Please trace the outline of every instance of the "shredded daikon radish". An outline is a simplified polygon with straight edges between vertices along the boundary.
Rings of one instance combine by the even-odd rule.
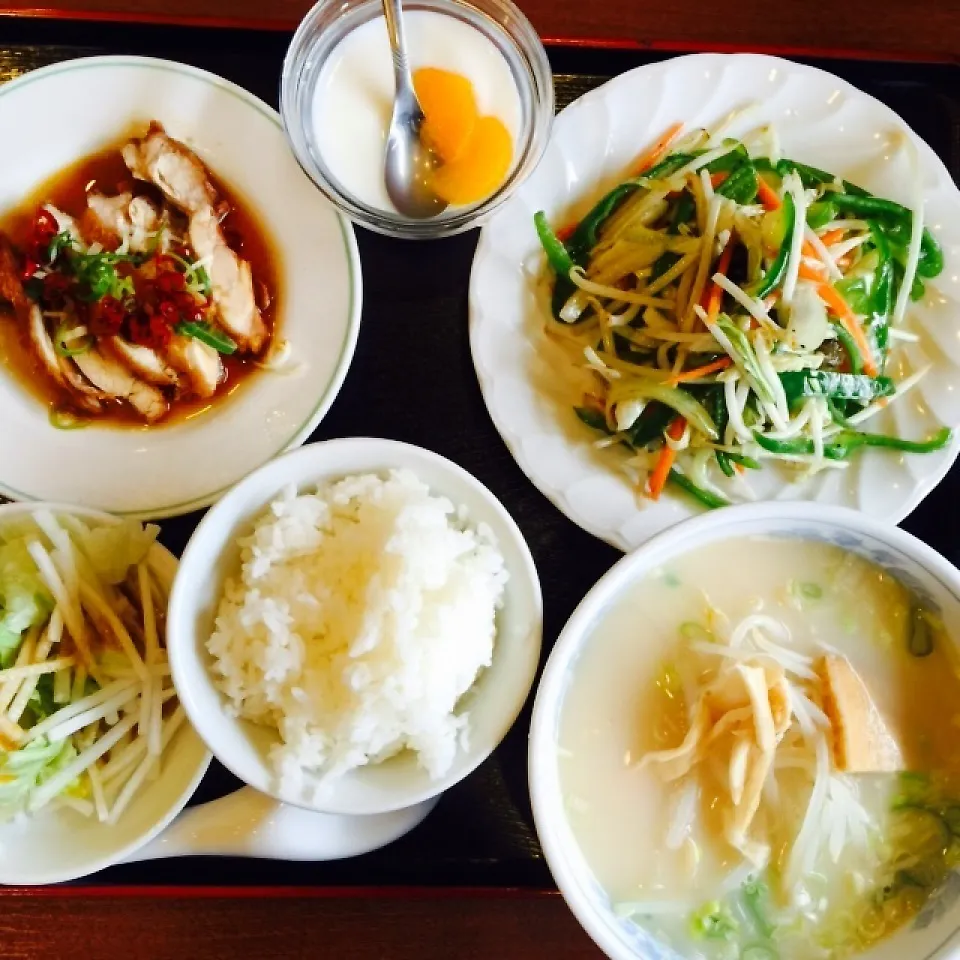
[[[112,726],[119,722],[117,711],[131,703],[141,695],[141,690],[137,685],[115,694],[108,700],[50,727],[47,731],[48,738],[52,740],[64,739],[74,733],[103,719]],[[48,719],[56,719],[59,715],[60,711]]]
[[[128,690],[134,686],[134,679],[121,679],[107,685],[90,695],[78,700],[59,710],[30,729],[28,737],[32,740],[45,735],[56,726],[82,714],[87,710],[97,707],[122,692]]]
[[[77,648],[82,662],[89,673],[96,678],[97,674],[89,643],[88,633],[78,597],[69,595],[47,552],[39,541],[33,540],[28,543],[27,549],[36,564],[45,584],[60,608],[66,625]]]
[[[835,280],[839,280],[844,276],[837,265],[834,253],[825,246],[820,238],[814,230],[807,225],[805,225],[804,235],[816,251],[819,258],[822,263],[826,268],[829,276]]]
[[[83,605],[95,613],[100,615],[108,624],[124,652],[130,660],[133,668],[141,680],[145,681],[150,677],[145,664],[128,632],[114,611],[92,585],[85,581],[81,581],[79,587],[80,595]]]
[[[48,657],[53,646],[59,643],[61,637],[63,624],[59,611],[55,609],[37,647],[33,658],[35,662],[44,662]],[[8,718],[15,723],[19,723],[21,717],[36,689],[40,674],[24,680],[8,711]]]
[[[770,317],[768,312],[761,302],[750,296],[723,274],[716,273],[711,280],[728,293],[756,319],[762,326],[775,328],[779,334],[781,330]]]
[[[684,315],[681,325],[682,329],[689,330],[692,326],[696,313],[693,307],[698,306],[707,278],[712,257],[713,246],[720,209],[720,197],[714,196],[708,205],[707,220],[703,234],[700,260],[688,301],[689,305]],[[716,336],[712,327],[711,332]]]
[[[132,715],[124,719],[108,733],[79,754],[76,758],[47,780],[36,788],[30,798],[28,810],[33,813],[45,806],[113,747],[120,737],[132,728],[136,721],[136,716]]]
[[[97,763],[95,763],[86,771],[90,782],[97,818],[101,822],[106,822],[108,818],[109,813],[104,792],[103,782],[100,776]]]
[[[790,173],[784,180],[784,186],[790,193],[793,198],[795,210],[794,228],[792,233],[790,250],[782,287],[782,300],[788,307],[791,303],[798,279],[806,221],[807,200],[804,189],[799,177],[796,173]]]

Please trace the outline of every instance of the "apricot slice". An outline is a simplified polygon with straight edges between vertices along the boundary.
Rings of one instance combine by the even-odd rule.
[[[470,204],[483,199],[495,191],[506,178],[512,158],[513,148],[510,134],[502,122],[493,116],[483,116],[476,121],[472,135],[459,159],[444,164],[435,171],[433,178],[433,187],[437,194],[451,204]]]
[[[468,78],[437,68],[427,67],[416,70],[413,75],[414,87],[424,113],[425,119],[421,132],[424,141],[434,150],[444,163],[453,163],[462,156],[474,131],[478,116],[478,111],[472,86]]]

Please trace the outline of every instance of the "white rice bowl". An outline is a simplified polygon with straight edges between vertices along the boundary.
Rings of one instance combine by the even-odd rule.
[[[457,706],[494,655],[496,620],[508,574],[493,534],[483,523],[473,528],[448,498],[436,496],[410,470],[395,470],[383,475],[363,474],[321,485],[313,494],[287,488],[254,523],[253,532],[241,541],[241,572],[227,580],[207,648],[213,657],[214,678],[234,715],[277,729],[281,738],[269,751],[282,790],[298,789],[306,773],[322,775],[324,784],[356,768],[410,749],[433,780],[445,776],[459,751],[468,748],[469,713]]]

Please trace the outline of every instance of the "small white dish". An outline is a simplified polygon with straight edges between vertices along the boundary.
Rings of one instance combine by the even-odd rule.
[[[385,814],[430,800],[468,775],[496,748],[516,719],[532,686],[539,657],[542,627],[542,599],[536,569],[522,534],[503,506],[483,485],[460,467],[428,450],[389,440],[358,438],[316,443],[271,462],[241,482],[206,514],[186,547],[171,597],[168,624],[168,652],[177,691],[190,719],[219,761],[244,782],[278,800],[330,814],[359,815]],[[330,785],[322,800],[316,799],[317,777],[306,776],[302,788],[281,787],[267,756],[270,746],[278,741],[278,731],[229,716],[212,676],[212,659],[206,649],[225,580],[239,569],[239,540],[270,501],[291,483],[302,490],[320,482],[360,473],[381,473],[393,468],[409,468],[434,492],[465,508],[472,524],[485,523],[493,532],[510,574],[498,619],[493,664],[482,673],[463,701],[470,714],[469,747],[459,750],[451,770],[443,777],[432,781],[410,752],[352,771]]]
[[[576,400],[551,359],[553,346],[542,333],[546,296],[542,285],[543,257],[533,225],[534,212],[542,209],[555,226],[572,221],[620,179],[639,153],[673,122],[683,121],[688,129],[714,125],[735,109],[756,103],[731,125],[731,137],[766,122],[776,123],[784,155],[842,175],[882,196],[909,204],[911,179],[907,151],[894,148],[899,137],[907,137],[918,150],[926,200],[926,222],[943,246],[947,268],[929,284],[924,302],[911,306],[909,328],[920,336],[920,343],[900,345],[890,360],[895,380],[929,363],[933,368],[917,388],[871,421],[871,429],[921,439],[943,426],[960,426],[960,393],[954,388],[960,369],[960,193],[940,159],[891,109],[836,76],[811,67],[768,56],[705,54],[681,57],[631,70],[581,98],[560,113],[539,168],[483,229],[474,262],[470,288],[471,349],[481,388],[494,423],[523,472],[564,514],[587,531],[625,551],[701,509],[683,494],[667,493],[657,502],[642,499],[622,470],[623,450],[595,448],[596,433],[578,422],[572,409]],[[944,451],[920,457],[873,450],[858,454],[846,471],[827,471],[806,482],[790,483],[773,467],[751,472],[750,483],[759,499],[802,500],[853,507],[895,524],[905,518],[945,475],[960,451],[959,433]]]
[[[850,509],[811,503],[756,503],[727,508],[684,522],[654,537],[641,548],[620,560],[587,594],[563,629],[546,664],[536,696],[529,745],[529,780],[536,830],[552,875],[572,912],[590,936],[611,960],[683,960],[676,952],[629,919],[618,916],[580,850],[567,819],[558,768],[558,732],[565,693],[597,620],[632,586],[650,573],[691,550],[725,539],[756,536],[816,540],[850,551],[890,572],[940,613],[954,644],[960,636],[960,572],[932,548],[906,532]],[[858,956],[856,960],[952,960],[960,947],[960,873],[954,873],[907,927]]]
[[[159,778],[143,787],[114,826],[105,824],[66,808],[41,811],[33,816],[0,824],[0,884],[43,884],[67,881],[99,871],[130,857],[156,837],[175,818],[191,797],[208,768],[211,758],[203,742],[187,722],[179,729],[164,755]],[[154,570],[170,587],[178,566],[175,557],[160,545],[155,545],[149,558]],[[55,513],[73,515],[90,524],[109,524],[116,519],[98,511],[57,504],[44,504]],[[7,504],[0,506],[0,527],[7,521],[30,513],[37,504]]]
[[[360,264],[352,227],[317,192],[288,149],[278,114],[247,91],[214,75],[182,64],[136,57],[101,57],[68,61],[35,71],[0,88],[0,127],[17,140],[18,149],[0,154],[0,212],[11,209],[51,175],[156,118],[171,135],[186,142],[252,208],[276,252],[279,281],[278,335],[292,344],[291,373],[258,372],[233,395],[221,398],[207,414],[150,429],[120,429],[93,425],[64,432],[49,425],[47,408],[31,395],[0,365],[0,450],[0,494],[13,499],[67,501],[130,516],[155,518],[180,514],[208,505],[243,476],[281,452],[304,442],[323,417],[339,390],[353,354],[359,327],[361,296]]]

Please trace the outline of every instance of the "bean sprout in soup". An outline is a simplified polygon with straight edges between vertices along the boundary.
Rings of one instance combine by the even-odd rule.
[[[937,614],[888,573],[839,547],[799,540],[735,539],[702,547],[633,586],[598,623],[575,669],[562,709],[558,763],[569,822],[586,860],[617,910],[690,959],[829,960],[858,954],[914,917],[960,860],[960,753],[955,746],[960,718],[960,684],[954,646]]]

